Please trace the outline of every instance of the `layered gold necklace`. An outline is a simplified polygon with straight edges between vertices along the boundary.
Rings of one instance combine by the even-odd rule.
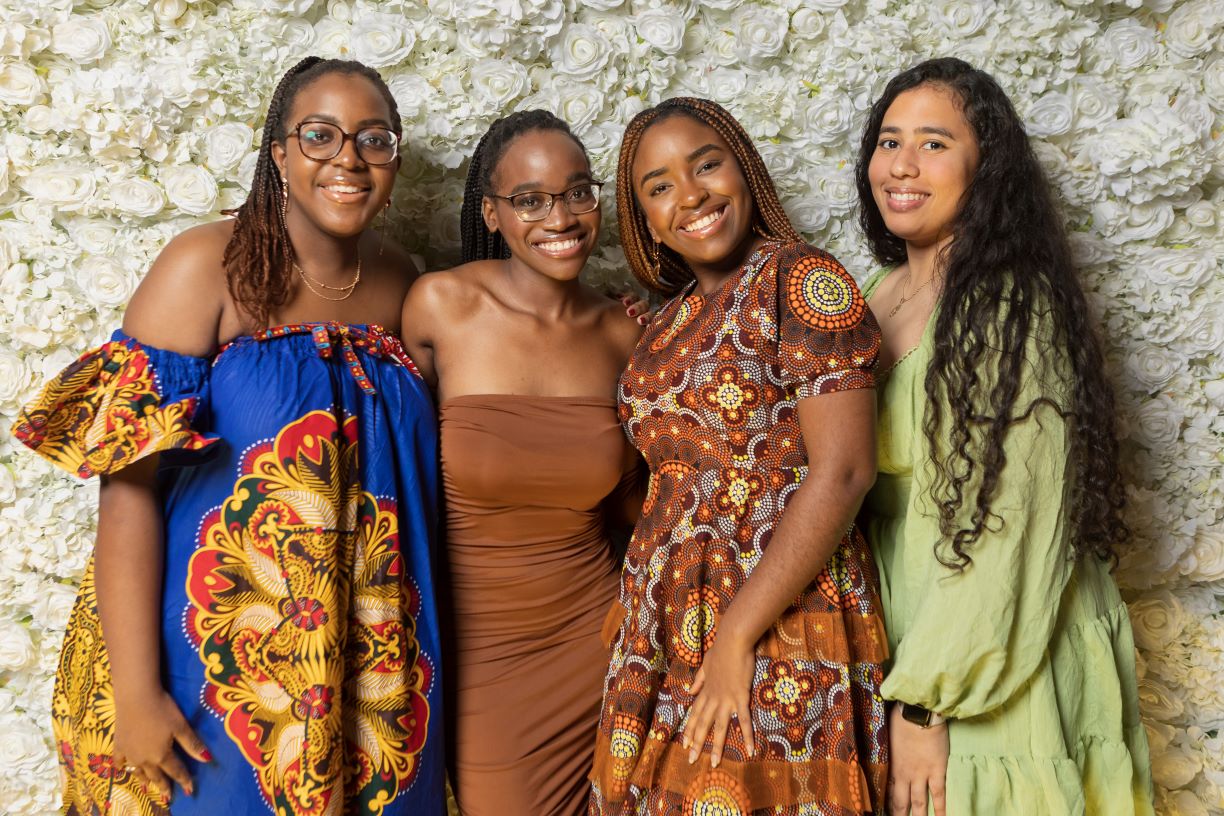
[[[325,300],[336,302],[348,299],[353,293],[361,278],[361,259],[358,253],[355,278],[349,283],[342,286],[333,286],[311,278],[294,259],[292,262],[292,266],[312,293]],[[319,290],[320,289],[343,293],[338,296],[333,296]]]

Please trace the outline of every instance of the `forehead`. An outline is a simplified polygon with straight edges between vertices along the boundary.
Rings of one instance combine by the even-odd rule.
[[[729,152],[729,145],[714,128],[688,115],[678,114],[669,117],[648,127],[640,139],[634,159],[634,170],[648,171],[677,160],[683,161],[696,150],[710,143]]]
[[[350,126],[358,122],[378,120],[391,124],[390,120],[391,112],[386,100],[371,80],[358,74],[334,72],[320,76],[297,90],[291,106],[289,118],[291,122],[299,122],[310,116],[322,116]]]
[[[968,130],[969,126],[963,114],[959,100],[955,93],[948,88],[928,84],[902,92],[891,103],[884,115],[882,126],[919,127],[926,125],[937,125],[949,130],[959,129]]]
[[[559,130],[532,130],[517,136],[507,147],[498,161],[493,175],[499,185],[513,187],[523,183],[532,182],[565,184],[567,180],[577,174],[589,174],[590,170],[586,156],[572,137]]]

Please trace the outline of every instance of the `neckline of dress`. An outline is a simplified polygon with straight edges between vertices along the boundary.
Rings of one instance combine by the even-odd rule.
[[[736,271],[731,274],[721,284],[708,294],[697,291],[699,282],[695,277],[680,294],[681,303],[696,294],[704,302],[726,290],[733,282],[742,277],[748,270],[759,266],[785,242],[780,239],[766,238],[760,246],[752,252]]]
[[[582,403],[589,404],[596,403],[602,406],[615,406],[616,402],[615,398],[609,397],[586,395],[545,395],[494,393],[470,393],[447,398],[439,403],[439,409],[457,402],[466,401],[486,401],[507,400],[528,402],[537,401],[548,403]]]

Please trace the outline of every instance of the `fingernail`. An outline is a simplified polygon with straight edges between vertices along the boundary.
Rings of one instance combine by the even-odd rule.
[[[213,757],[208,749],[203,749],[200,754],[202,761],[209,763],[213,762]]]
[[[698,752],[694,751],[690,751],[688,758],[689,765],[695,763],[697,758]]]
[[[628,315],[630,316],[634,316],[638,313],[636,309],[631,307],[627,311]]]
[[[721,758],[716,754],[711,757],[711,768],[717,768],[718,765]]]
[[[190,785],[185,786],[184,791],[188,796],[193,797],[194,795],[194,789],[193,785],[189,784]]]
[[[637,322],[641,325],[646,325],[646,319],[644,315],[642,316],[637,318]]]

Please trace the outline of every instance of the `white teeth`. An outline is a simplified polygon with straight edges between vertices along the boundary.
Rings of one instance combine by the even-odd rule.
[[[577,247],[580,242],[577,238],[558,241],[540,242],[535,245],[545,250],[557,252],[564,251]]]
[[[890,192],[889,195],[892,199],[900,201],[916,201],[921,200],[927,197],[926,194],[918,193],[908,193]]]
[[[340,193],[359,193],[363,191],[361,187],[346,185],[332,184],[334,185],[327,185],[325,189]]]
[[[722,215],[724,210],[720,209],[689,224],[682,226],[680,229],[684,231],[696,231],[704,228],[716,222]]]

